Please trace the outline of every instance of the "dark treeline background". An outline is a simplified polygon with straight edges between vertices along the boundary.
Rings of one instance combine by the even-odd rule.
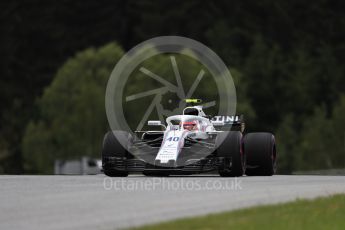
[[[34,0],[5,0],[0,3],[1,26],[0,31],[0,106],[1,110],[0,125],[0,173],[49,173],[51,169],[42,169],[37,165],[52,164],[52,159],[46,162],[44,156],[53,145],[61,149],[52,129],[55,117],[47,112],[47,108],[54,107],[53,98],[69,101],[54,91],[66,76],[79,75],[83,69],[91,68],[99,69],[107,65],[105,73],[113,68],[114,62],[103,64],[108,56],[120,58],[122,53],[148,38],[165,35],[177,35],[189,37],[199,41],[213,49],[236,74],[240,99],[253,113],[247,126],[250,131],[262,130],[275,132],[277,138],[279,155],[279,170],[283,173],[290,173],[295,170],[341,168],[345,167],[345,123],[343,117],[345,110],[345,76],[345,5],[344,1],[321,0],[309,1],[294,0],[230,1],[179,1],[175,0],[155,1],[108,0],[58,1]],[[78,146],[82,154],[97,156],[99,152],[96,146],[84,151],[83,137]],[[41,155],[35,155],[37,148],[44,149]],[[81,85],[82,77],[73,83],[77,86]],[[93,67],[87,64],[91,62],[100,64]],[[53,143],[48,148],[42,148],[46,143]],[[105,116],[99,118],[104,127]],[[105,84],[99,83],[99,87],[105,89]],[[103,74],[104,83],[108,76]],[[48,142],[43,141],[51,134]]]

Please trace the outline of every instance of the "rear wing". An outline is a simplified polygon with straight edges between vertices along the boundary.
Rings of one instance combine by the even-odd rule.
[[[216,129],[222,130],[223,126],[225,128],[227,128],[230,126],[231,126],[231,130],[234,130],[244,132],[245,127],[244,116],[242,115],[237,115],[233,116],[215,116],[210,119],[212,124],[213,124]]]

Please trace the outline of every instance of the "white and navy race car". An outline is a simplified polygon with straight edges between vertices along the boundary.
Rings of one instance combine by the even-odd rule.
[[[152,176],[185,175],[207,172],[218,172],[220,176],[229,177],[234,177],[241,176],[245,174],[249,176],[260,175],[272,176],[275,173],[277,156],[276,151],[275,139],[273,134],[264,132],[244,134],[244,124],[242,116],[219,116],[211,117],[206,115],[201,106],[189,106],[184,109],[182,115],[177,115],[168,117],[164,125],[161,121],[148,121],[149,126],[161,127],[162,130],[148,131],[136,131],[136,135],[132,135],[124,131],[110,131],[104,136],[102,155],[102,165],[105,175],[113,177],[128,176],[129,173],[141,172],[145,175]],[[221,128],[231,125],[231,129],[226,131]]]

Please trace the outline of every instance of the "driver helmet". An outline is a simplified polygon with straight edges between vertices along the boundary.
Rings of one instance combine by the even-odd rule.
[[[197,122],[195,121],[191,121],[187,122],[183,122],[183,129],[191,131],[196,130],[197,130]]]

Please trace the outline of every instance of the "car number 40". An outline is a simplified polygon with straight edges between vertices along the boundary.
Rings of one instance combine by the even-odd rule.
[[[169,141],[179,141],[179,137],[170,137],[166,140]]]

